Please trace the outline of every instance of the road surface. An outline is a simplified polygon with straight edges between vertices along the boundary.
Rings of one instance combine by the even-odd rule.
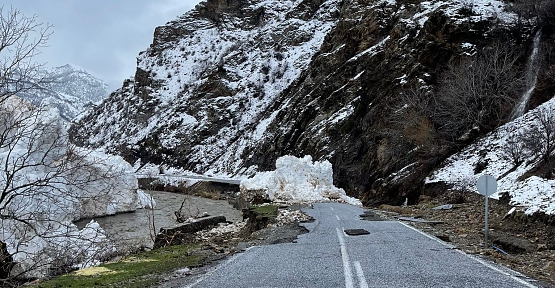
[[[322,203],[304,211],[316,219],[313,223],[304,224],[311,232],[299,236],[298,242],[254,247],[229,259],[209,272],[194,279],[192,284],[184,287],[358,287],[500,287],[535,287],[530,280],[515,272],[473,256],[469,256],[449,245],[435,238],[397,221],[363,221],[359,216],[364,210],[358,207],[335,203]],[[366,235],[350,236],[344,233],[344,229],[364,229],[371,233]]]

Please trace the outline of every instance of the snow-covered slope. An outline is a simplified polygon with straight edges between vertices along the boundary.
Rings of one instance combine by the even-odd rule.
[[[327,1],[293,0],[284,1],[240,0],[228,1],[208,0],[177,19],[157,28],[151,46],[139,55],[136,74],[108,98],[76,122],[70,129],[70,138],[79,145],[103,149],[121,155],[128,161],[168,166],[202,174],[234,176],[248,176],[257,171],[273,170],[277,159],[284,155],[303,157],[310,154],[316,161],[328,160],[334,167],[334,184],[352,196],[369,197],[382,201],[402,203],[407,197],[414,202],[420,194],[423,180],[438,160],[420,159],[422,147],[393,135],[390,115],[406,91],[417,90],[433,93],[450,60],[471,56],[501,40],[510,45],[529,45],[537,28],[534,21],[518,21],[518,16],[508,10],[505,2],[496,0],[410,1],[379,0]]]
[[[181,166],[194,171],[228,173],[244,172],[240,159],[243,152],[242,147],[258,142],[277,112],[267,117],[263,116],[273,103],[276,97],[293,82],[308,65],[312,57],[319,49],[325,37],[336,21],[339,1],[329,0],[320,5],[306,5],[302,0],[287,1],[238,1],[230,7],[213,8],[221,3],[213,1],[200,3],[197,8],[165,26],[156,29],[154,42],[149,49],[138,56],[138,67],[136,77],[99,106],[95,113],[82,119],[80,123],[89,123],[73,138],[86,146],[103,147],[112,152],[116,146],[150,158],[146,160]],[[212,15],[214,9],[221,9],[223,14],[216,16]]]
[[[57,108],[64,120],[69,121],[87,109],[94,103],[99,102],[107,96],[107,84],[92,75],[82,68],[70,64],[62,66],[48,69],[42,72],[46,75],[41,88],[22,93],[18,96],[28,100],[36,106],[47,104]]]
[[[490,175],[497,179],[498,185],[497,193],[491,196],[498,199],[500,193],[508,193],[511,198],[511,205],[522,206],[526,214],[532,214],[536,212],[543,212],[550,215],[555,215],[555,180],[550,180],[527,173],[537,168],[538,165],[545,165],[541,156],[529,150],[523,142],[523,137],[530,137],[532,129],[541,125],[538,116],[538,110],[549,111],[555,111],[555,98],[554,98],[524,115],[501,127],[446,160],[442,166],[426,179],[426,184],[439,183],[444,183],[453,189],[477,193],[476,183],[478,178],[485,174]],[[539,131],[548,132],[541,127]]]

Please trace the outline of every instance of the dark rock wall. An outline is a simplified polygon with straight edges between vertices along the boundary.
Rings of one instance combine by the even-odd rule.
[[[456,23],[440,11],[431,15],[421,30],[400,21],[396,8],[384,6],[380,9],[368,10],[360,9],[360,5],[368,5],[367,1],[347,1],[341,13],[340,20],[333,31],[329,34],[321,50],[313,59],[310,66],[297,81],[281,95],[274,109],[279,109],[281,103],[288,103],[271,125],[272,137],[254,149],[252,164],[259,164],[262,170],[271,169],[276,158],[285,154],[301,155],[310,154],[316,159],[329,158],[334,168],[334,180],[338,186],[369,202],[401,203],[407,198],[414,203],[420,193],[422,180],[441,158],[431,163],[422,163],[407,151],[391,158],[383,155],[390,148],[386,136],[389,123],[387,119],[402,92],[413,87],[437,85],[437,76],[445,69],[448,62],[463,53],[461,44],[468,42],[486,46],[502,35],[509,35],[512,31],[502,28],[491,31],[491,21],[485,19],[481,22]],[[322,134],[315,133],[314,127],[350,103],[355,111],[338,126],[328,125]],[[391,181],[391,174],[414,162],[409,176],[399,182]],[[385,40],[382,48],[378,52],[361,55],[354,62],[352,57],[373,46]],[[484,33],[499,33],[485,39]],[[409,82],[401,83],[400,79],[404,76]],[[415,13],[408,8],[403,13]]]

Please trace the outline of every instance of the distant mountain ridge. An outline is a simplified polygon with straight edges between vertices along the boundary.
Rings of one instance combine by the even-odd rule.
[[[82,68],[69,64],[62,66],[43,70],[46,80],[41,85],[41,89],[35,89],[17,95],[25,99],[36,105],[47,104],[56,107],[64,120],[69,121],[84,111],[94,103],[98,102],[105,98],[108,94],[107,89],[108,85],[103,81],[95,77]]]

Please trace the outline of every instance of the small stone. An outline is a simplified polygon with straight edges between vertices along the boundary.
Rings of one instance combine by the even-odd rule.
[[[544,268],[544,270],[550,271],[551,272],[555,272],[555,262],[551,261],[549,261]]]
[[[436,235],[436,237],[443,241],[447,242],[451,242],[450,236],[445,234],[440,234],[442,235]]]

